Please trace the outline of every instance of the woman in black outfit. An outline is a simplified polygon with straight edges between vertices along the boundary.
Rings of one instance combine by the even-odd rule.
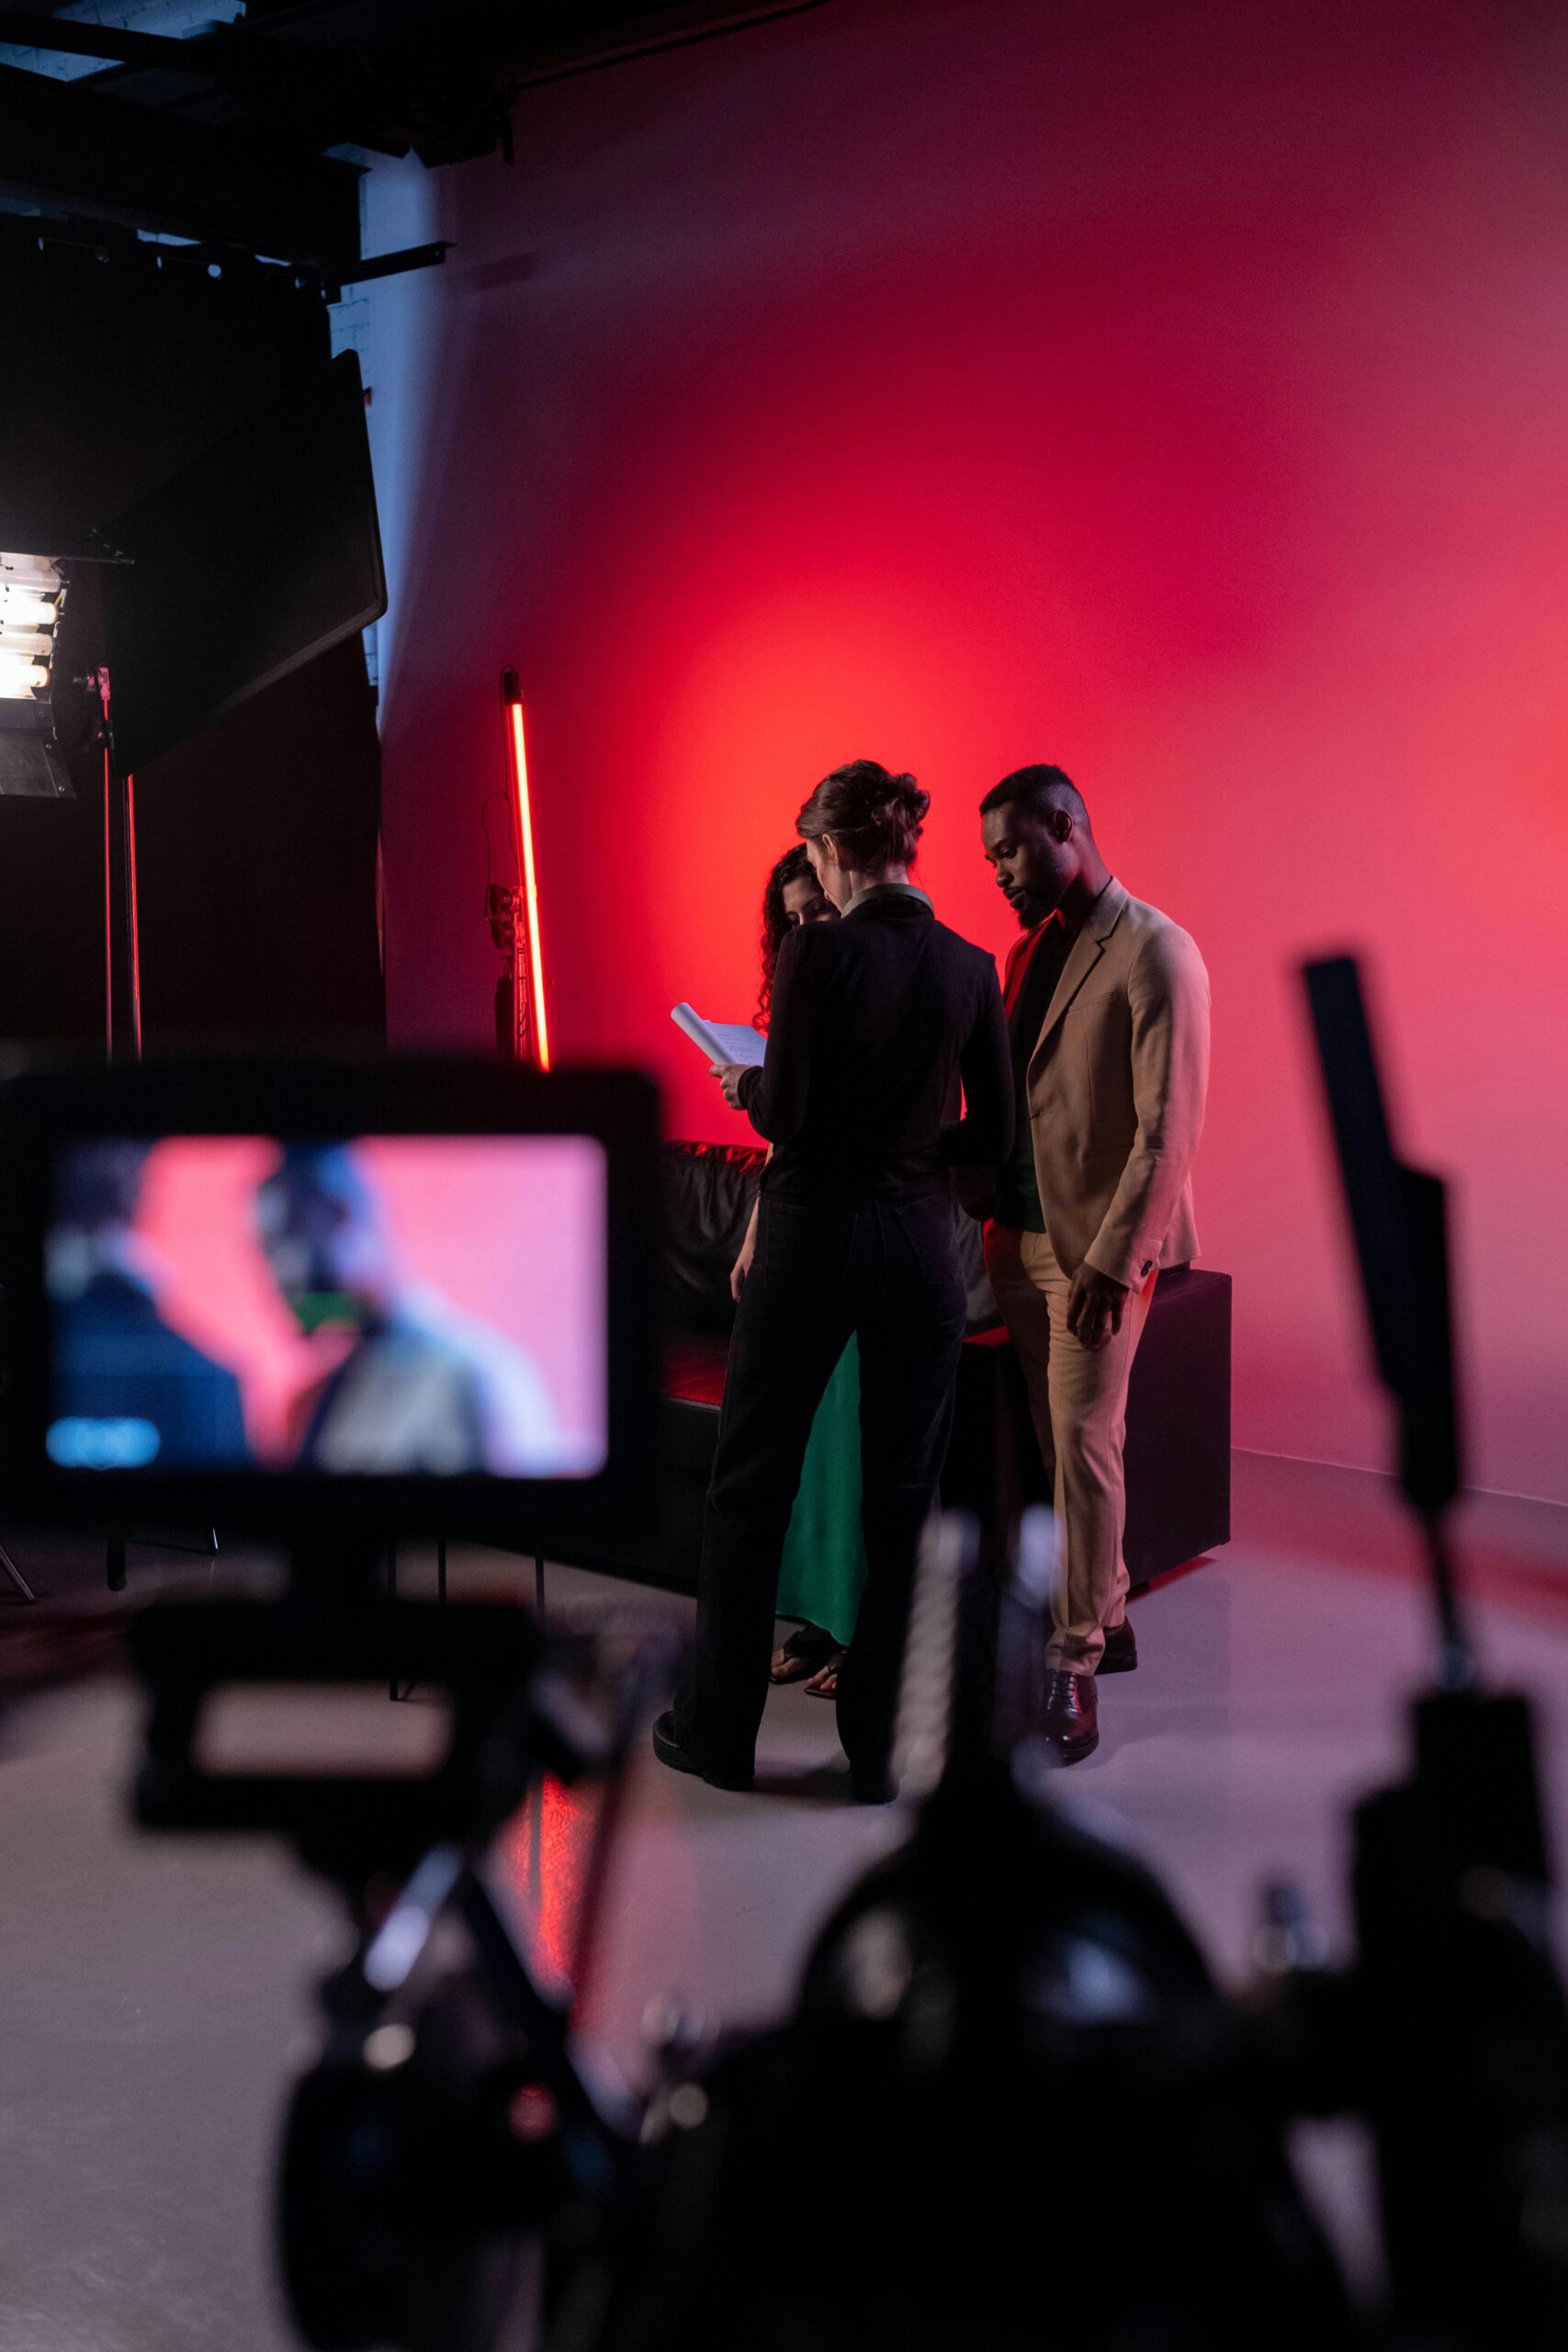
[[[796,819],[813,869],[843,919],[794,931],[779,949],[766,1056],[761,1069],[718,1069],[727,1095],[771,1144],[754,1261],[740,1294],[705,1524],[694,1658],[653,1739],[660,1760],[727,1788],[749,1788],[768,1679],[779,1562],[811,1424],[828,1380],[852,1331],[859,1341],[865,1587],[836,1703],[856,1795],[874,1803],[891,1796],[890,1751],[915,1550],[942,1466],[964,1319],[964,1291],[953,1236],[948,1165],[1002,1163],[1011,1148],[1013,1091],[1005,1018],[993,959],[941,924],[908,876],[930,797],[910,778],[858,760],[823,779]],[[943,1125],[962,1075],[967,1115]]]

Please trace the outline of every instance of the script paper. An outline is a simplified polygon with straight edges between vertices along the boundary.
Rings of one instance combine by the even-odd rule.
[[[671,1018],[713,1063],[760,1067],[764,1059],[766,1041],[761,1033],[750,1025],[709,1021],[698,1014],[689,1003],[683,1002],[672,1008]]]

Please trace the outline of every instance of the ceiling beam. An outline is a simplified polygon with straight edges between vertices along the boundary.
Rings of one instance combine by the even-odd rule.
[[[143,65],[168,65],[173,51],[186,50],[186,67],[199,50],[171,35],[148,35],[122,26],[57,17],[52,14],[0,7],[0,41],[8,46]]]
[[[0,65],[0,184],[50,209],[238,247],[266,256],[338,270],[344,276],[359,252],[357,166],[321,157],[284,141],[234,126],[216,130],[171,114],[96,96],[83,85]]]
[[[829,0],[732,0],[729,6],[693,5],[655,11],[617,11],[619,22],[550,42],[510,43],[510,84],[519,91],[741,33],[829,5]]]
[[[73,54],[103,62],[104,69],[89,79],[94,95],[118,96],[124,81],[149,74],[186,77],[245,99],[268,121],[318,148],[353,143],[400,155],[407,153],[412,135],[403,128],[404,117],[422,121],[422,107],[406,94],[383,87],[375,63],[363,50],[299,45],[248,32],[243,20],[217,24],[209,31],[180,38],[0,7],[0,43],[21,49]]]

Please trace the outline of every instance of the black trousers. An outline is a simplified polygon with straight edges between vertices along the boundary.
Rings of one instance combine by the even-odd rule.
[[[852,1643],[839,1679],[839,1736],[856,1775],[880,1779],[888,1767],[917,1543],[935,1494],[949,1435],[966,1295],[945,1199],[876,1204],[840,1211],[763,1196],[753,1264],[739,1303],[705,1522],[694,1657],[676,1695],[677,1734],[695,1762],[723,1779],[749,1776],[766,1697],[780,1563],[812,1423],[827,1385],[852,1333],[859,1339],[863,1535],[868,1571]]]

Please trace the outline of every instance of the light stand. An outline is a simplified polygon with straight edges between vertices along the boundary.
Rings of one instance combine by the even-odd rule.
[[[100,713],[97,733],[102,757],[104,805],[105,1051],[107,1061],[117,1059],[117,1003],[122,1017],[123,1042],[118,1058],[141,1062],[142,1047],[133,775],[116,774],[109,669],[101,664],[87,682],[96,695]],[[107,1580],[108,1590],[118,1592],[127,1589],[127,1536],[118,1532],[107,1535]],[[117,872],[119,883],[119,922],[116,922]]]
[[[1352,2098],[1372,2125],[1387,2270],[1395,2314],[1421,2344],[1464,2346],[1560,2342],[1568,2308],[1568,2240],[1536,2219],[1562,2209],[1562,2153],[1568,2141],[1568,2010],[1550,1938],[1551,1865],[1543,1821],[1532,1711],[1524,1697],[1488,1689],[1479,1671],[1448,1534],[1461,1469],[1444,1183],[1399,1157],[1391,1131],[1357,963],[1340,956],[1307,965],[1303,971],[1378,1373],[1396,1408],[1400,1487],[1420,1529],[1434,1604],[1435,1674],[1412,1708],[1412,1767],[1405,1781],[1367,1797],[1356,1810],[1353,1892],[1358,1953],[1346,2031],[1336,2036],[1325,2076],[1351,2063]]]
[[[214,718],[382,616],[386,594],[358,360],[348,352],[321,368],[290,375],[281,393],[104,527],[94,526],[78,554],[51,558],[0,553],[0,796],[69,797],[69,775],[52,741],[51,685],[58,616],[68,575],[79,562],[98,581],[97,614],[77,656],[97,707],[95,738],[103,761],[104,822],[105,1052],[109,1060],[141,1061],[142,1049],[134,770],[191,738]],[[125,1587],[125,1534],[109,1536],[108,1585]],[[111,707],[110,671],[118,688],[118,739]]]
[[[112,720],[110,674],[107,666],[98,667],[92,681],[101,709],[98,732],[103,762],[104,809],[105,1030],[107,1059],[141,1060],[142,1048],[134,775],[117,773]],[[119,918],[116,921],[117,875],[118,883]],[[124,1038],[117,1056],[117,1032]]]
[[[5,1548],[0,1545],[0,1573],[4,1573],[18,1596],[24,1602],[35,1603],[38,1598]]]
[[[513,886],[489,883],[486,911],[493,942],[509,956],[510,967],[497,987],[497,1042],[500,1052],[508,1059],[546,1071],[550,1068],[522,689],[517,671],[509,664],[500,676],[508,777],[508,807],[517,880]],[[542,1552],[534,1552],[536,1608],[542,1620],[546,1610],[546,1561]]]
[[[0,553],[0,797],[71,798],[70,781],[56,736],[52,686],[57,632],[65,598],[65,578],[62,560],[9,552]],[[34,1604],[39,1598],[7,1551],[0,1544],[0,1574],[22,1603]]]
[[[1439,1179],[1403,1161],[1392,1135],[1358,964],[1342,956],[1306,964],[1303,969],[1378,1374],[1396,1409],[1399,1484],[1420,1526],[1436,1616],[1438,1687],[1451,1692],[1475,1688],[1475,1660],[1448,1537],[1450,1515],[1461,1489],[1461,1448],[1452,1333],[1445,1187]]]
[[[117,772],[112,722],[110,673],[107,665],[99,665],[89,681],[99,703],[98,740],[102,752],[104,802],[105,1041],[106,1057],[140,1063],[143,1057],[134,776]],[[127,1582],[127,1548],[132,1537],[115,1531],[107,1537],[107,1583],[110,1591],[124,1591]],[[216,1531],[209,1530],[209,1541],[200,1546],[170,1542],[166,1547],[216,1557],[220,1549]]]

